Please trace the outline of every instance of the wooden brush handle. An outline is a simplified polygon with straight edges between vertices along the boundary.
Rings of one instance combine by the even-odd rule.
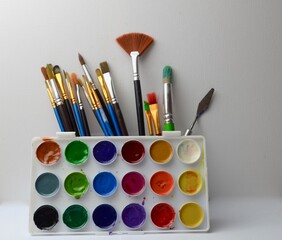
[[[145,135],[144,117],[143,114],[143,107],[142,94],[141,89],[140,80],[134,80],[135,99],[136,105],[137,117],[138,123],[138,127],[139,135],[141,136]]]
[[[65,100],[64,101],[64,102],[66,105],[67,110],[70,121],[73,128],[76,134],[76,136],[79,136],[79,132],[76,124],[75,119],[71,105],[68,99],[67,99]]]
[[[118,102],[117,102],[113,104],[113,106],[117,119],[121,132],[123,136],[128,136],[128,133],[125,123],[120,107]]]
[[[87,119],[85,112],[85,111],[84,109],[80,109],[80,113],[83,126],[85,131],[85,135],[88,136],[90,136],[90,132]]]
[[[67,109],[65,104],[61,104],[63,105],[58,105],[57,108],[62,121],[63,127],[64,125],[64,129],[67,133],[67,131],[74,131],[73,127],[72,126],[68,117]]]

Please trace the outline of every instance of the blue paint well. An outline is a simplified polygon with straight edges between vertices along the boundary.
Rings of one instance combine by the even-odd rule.
[[[48,172],[42,174],[36,179],[35,186],[36,191],[41,195],[45,197],[51,197],[55,195],[58,192],[59,188],[59,181],[58,177],[55,174]]]
[[[96,160],[100,163],[104,165],[110,164],[111,163],[116,159],[117,155],[117,151],[116,147],[112,142],[108,141],[104,140],[106,141],[101,141],[96,144],[93,149],[93,155]]]
[[[92,216],[93,221],[95,224],[95,225],[104,230],[107,230],[115,226],[117,219],[117,213],[115,209],[111,205],[107,204],[101,204],[94,209]]]
[[[108,172],[100,172],[94,177],[93,182],[93,187],[96,192],[101,196],[106,197],[110,196],[114,194],[117,188],[117,181],[115,177],[112,173]]]

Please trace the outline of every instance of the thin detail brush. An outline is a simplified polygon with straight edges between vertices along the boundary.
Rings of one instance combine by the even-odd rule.
[[[74,129],[73,129],[69,119],[68,116],[66,105],[64,105],[58,89],[57,83],[56,83],[51,64],[47,64],[46,69],[46,70],[48,77],[49,80],[46,81],[53,97],[54,101],[56,105],[62,121],[65,131],[74,131]]]
[[[85,132],[86,136],[90,136],[91,135],[90,132],[87,119],[84,108],[83,103],[81,99],[80,92],[80,88],[84,89],[83,88],[83,85],[80,79],[78,77],[77,79],[77,84],[75,84],[76,91],[77,95],[77,99],[80,113],[81,118]]]
[[[79,133],[73,112],[70,101],[69,102],[68,96],[66,91],[65,86],[61,72],[60,67],[57,65],[56,64],[53,68],[53,71],[55,75],[56,80],[57,80],[59,87],[59,88],[61,92],[64,103],[66,106],[68,114],[68,116],[70,120],[71,124],[73,128],[76,133],[76,136],[79,136]]]
[[[57,108],[54,100],[48,85],[47,80],[49,80],[46,69],[47,68],[43,67],[42,66],[41,71],[43,75],[45,80],[45,84],[47,92],[48,95],[51,103],[51,105],[54,111],[55,116],[59,125],[59,127],[62,133],[63,132],[65,131],[64,128],[62,121]]]
[[[149,46],[153,41],[153,38],[145,34],[141,33],[129,33],[121,36],[116,39],[116,40],[121,47],[131,56],[133,72],[134,87],[135,95],[136,110],[137,114],[138,126],[139,135],[145,135],[144,119],[143,112],[143,106],[141,86],[139,76],[138,63],[138,59]]]
[[[163,95],[164,115],[164,130],[167,131],[174,131],[175,129],[173,118],[173,111],[172,88],[172,68],[169,66],[165,66],[163,70]]]
[[[89,82],[87,80],[85,75],[82,75],[83,80],[85,84],[85,92],[86,96],[88,96],[87,98],[91,108],[102,130],[105,136],[109,136],[105,125],[101,115],[96,103],[91,90],[92,89]]]
[[[114,128],[113,122],[112,122],[108,111],[105,103],[102,97],[100,92],[96,86],[92,77],[88,69],[84,59],[81,55],[82,54],[78,53],[78,57],[83,70],[87,80],[88,80],[96,94],[99,101],[108,120],[111,128],[111,132],[115,133]]]
[[[115,131],[117,134],[117,136],[121,136],[122,134],[120,130],[119,125],[117,120],[116,115],[113,108],[111,99],[108,88],[105,81],[101,71],[99,70],[101,69],[96,69],[96,74],[102,90],[103,96],[104,94],[104,98],[106,101],[107,107],[111,118],[114,125]]]
[[[150,111],[149,105],[147,101],[144,101],[144,108],[146,119],[147,120],[148,132],[150,136],[154,135],[152,122],[153,120],[152,115]]]
[[[155,135],[161,135],[161,127],[160,123],[159,112],[157,100],[156,94],[153,91],[152,93],[148,93],[147,96],[148,101],[151,114],[152,114],[154,129]]]
[[[120,129],[122,135],[124,136],[128,136],[128,132],[126,126],[121,109],[118,101],[116,95],[114,86],[108,65],[106,61],[101,63],[100,62],[100,67],[103,74],[103,76],[110,94],[112,105],[114,109],[117,119]]]

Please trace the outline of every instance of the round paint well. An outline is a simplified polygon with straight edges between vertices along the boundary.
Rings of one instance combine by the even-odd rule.
[[[185,227],[190,228],[195,228],[199,226],[200,226],[203,221],[204,217],[204,213],[201,206],[196,203],[192,202],[190,202],[185,204],[180,208],[179,213],[179,217],[181,222]]]
[[[101,141],[96,144],[93,149],[93,155],[94,157],[98,162],[99,163],[103,165],[107,165],[110,164],[116,160],[117,156],[117,149],[115,145],[110,141],[104,140],[105,141]]]
[[[184,140],[180,143],[179,144],[177,148],[177,154],[180,161],[186,164],[191,164],[196,162],[200,157],[201,153],[201,149],[198,143],[195,141],[191,139],[186,139],[188,140]]]
[[[201,190],[202,186],[202,178],[199,172],[197,171],[192,170],[189,170],[185,171],[179,176],[178,181],[178,185],[181,191],[185,194],[190,195],[194,195],[198,193]]]
[[[66,160],[70,163],[74,165],[79,165],[83,164],[87,161],[89,153],[88,147],[84,142],[76,140],[77,141],[73,141],[68,144],[65,150],[65,154]]]
[[[61,149],[59,145],[56,142],[52,141],[45,141],[38,146],[36,150],[36,156],[37,158],[42,164],[47,165],[52,165],[56,163],[57,163],[61,156]]]
[[[113,195],[115,192],[117,188],[117,180],[115,176],[112,173],[108,172],[100,172],[94,177],[93,182],[93,187],[97,194],[98,194],[103,197],[107,197]]]
[[[145,189],[145,185],[146,185],[144,176],[138,172],[135,171],[131,171],[131,172],[126,173],[123,177],[121,182],[122,188],[126,194],[127,194],[131,196],[137,196],[143,193]]]
[[[142,227],[145,223],[146,219],[146,213],[144,208],[142,205],[135,203],[131,203],[124,208],[122,212],[122,220],[123,222],[128,228],[133,229],[138,229]]]
[[[64,182],[64,186],[67,193],[73,197],[77,199],[78,199],[86,193],[88,189],[89,185],[88,179],[87,179],[86,175],[80,172],[73,172],[67,176]]]
[[[58,212],[53,206],[47,205],[43,205],[36,210],[33,217],[34,222],[38,229],[43,230],[51,230],[58,222]]]
[[[132,164],[136,164],[141,163],[145,156],[145,149],[144,145],[140,142],[136,140],[131,140],[126,142],[125,142],[123,146],[122,145],[121,153],[123,158],[127,163]]]
[[[156,226],[159,228],[166,229],[171,228],[174,223],[175,219],[175,213],[174,208],[170,205],[166,203],[159,203],[152,208],[151,213],[151,219],[155,226]]]
[[[173,155],[173,149],[170,143],[164,140],[156,140],[151,144],[149,152],[150,152],[150,156],[153,161],[160,164],[164,164],[170,161]]]
[[[36,191],[42,196],[45,197],[51,197],[55,195],[56,195],[59,190],[59,181],[58,177],[55,174],[48,172],[42,174],[36,179],[35,186]]]
[[[165,171],[158,171],[153,174],[150,179],[150,186],[153,192],[160,196],[164,196],[170,194],[174,187],[174,181],[173,176],[169,173]]]
[[[70,206],[64,211],[63,216],[63,221],[65,225],[74,230],[80,229],[83,227],[84,227],[88,220],[88,213],[86,209],[83,206],[75,204]]]
[[[115,208],[108,204],[101,204],[94,209],[92,216],[93,221],[96,226],[103,230],[108,230],[114,227],[116,223],[117,219],[117,213],[115,209]]]

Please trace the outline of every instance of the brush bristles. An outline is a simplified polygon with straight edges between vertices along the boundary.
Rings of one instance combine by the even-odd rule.
[[[78,79],[78,83],[80,87],[84,87],[82,80],[78,78],[77,81]]]
[[[172,68],[169,66],[165,66],[163,70],[163,83],[171,83],[172,81]]]
[[[76,84],[74,85],[78,84],[78,80],[76,75],[77,74],[73,73],[72,72],[71,77],[73,84]]]
[[[131,52],[136,51],[141,55],[149,46],[153,41],[153,38],[145,34],[141,33],[127,33],[129,34],[125,34],[117,38],[116,40],[121,47],[130,55]]]
[[[81,53],[78,53],[78,57],[81,65],[84,65],[85,63],[85,62],[83,58],[80,54]]]
[[[58,65],[55,65],[53,68],[53,70],[54,74],[58,74],[61,73],[60,68]]]
[[[157,102],[157,100],[156,93],[152,92],[153,93],[148,93],[147,96],[148,101],[149,105],[154,104],[158,103]]]
[[[101,72],[100,69],[96,69],[96,72],[95,70],[97,77],[103,77]]]
[[[41,67],[41,71],[43,75],[45,80],[49,80],[47,73],[47,71],[45,67]]]
[[[106,61],[101,63],[100,62],[100,67],[103,74],[109,72],[110,72],[109,67]]]
[[[54,79],[54,77],[53,68],[51,64],[47,64],[46,67],[47,74],[49,79]]]

